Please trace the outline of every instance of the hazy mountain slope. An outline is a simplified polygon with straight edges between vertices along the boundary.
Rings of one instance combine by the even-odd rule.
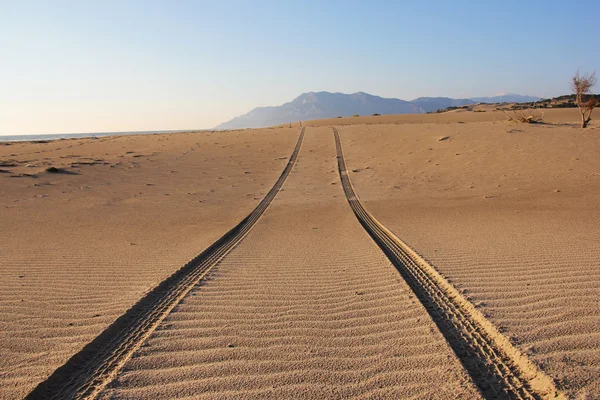
[[[328,118],[340,116],[350,116],[355,114],[364,115],[371,115],[375,113],[384,114],[396,114],[419,113],[425,112],[419,106],[407,101],[396,99],[389,99],[371,95],[361,92],[349,94],[322,92],[310,92],[301,95],[292,101],[277,107],[258,107],[247,113],[222,124],[215,129],[229,129],[263,127],[298,121]]]
[[[483,97],[467,99],[456,99],[444,97],[423,97],[408,101],[392,98],[384,98],[361,92],[350,94],[323,92],[309,92],[301,95],[292,101],[279,106],[263,107],[256,108],[247,113],[219,125],[214,129],[259,128],[299,121],[351,116],[355,114],[363,115],[382,114],[403,114],[432,112],[449,107],[474,104],[480,102],[528,102],[540,100],[536,97],[516,95],[511,94],[494,97]]]
[[[456,99],[444,97],[423,97],[412,100],[412,103],[417,105],[422,108],[424,112],[430,112],[451,107],[461,106],[466,105],[475,104],[476,102],[470,99]]]
[[[510,103],[515,102],[519,103],[530,102],[541,100],[540,97],[521,95],[515,94],[506,94],[498,96],[490,97],[474,97],[469,99],[472,100],[476,103],[501,103],[505,102]]]

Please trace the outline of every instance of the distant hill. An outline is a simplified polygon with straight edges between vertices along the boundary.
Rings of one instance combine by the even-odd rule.
[[[508,94],[504,95],[490,97],[474,97],[470,99],[476,103],[524,103],[533,102],[541,100],[541,97],[519,95],[517,94]]]
[[[475,104],[476,102],[470,99],[456,99],[444,97],[423,97],[412,100],[412,103],[417,105],[422,108],[423,112],[431,112],[450,107],[457,107],[466,105]]]
[[[423,112],[418,106],[409,102],[397,99],[387,99],[360,92],[352,94],[321,92],[310,92],[301,95],[292,101],[276,107],[258,107],[247,113],[231,120],[216,127],[216,129],[228,129],[264,127],[298,121],[330,118],[339,116],[346,117],[356,114],[365,115],[370,115],[374,113],[385,114],[396,114],[419,113]]]
[[[247,113],[219,125],[215,129],[259,128],[299,121],[351,116],[356,114],[361,115],[384,114],[400,114],[423,113],[435,111],[449,107],[473,104],[480,102],[502,102],[508,102],[508,98],[518,99],[521,103],[523,98],[538,100],[537,97],[514,95],[509,95],[494,97],[463,99],[455,99],[443,97],[424,97],[409,101],[392,98],[384,98],[361,92],[350,94],[323,92],[309,92],[301,95],[292,101],[279,106],[263,107],[256,108]]]
[[[547,99],[542,99],[532,102],[518,103],[511,105],[510,109],[538,108],[575,108],[577,107],[575,94],[569,94]],[[600,94],[589,94],[585,96],[584,101],[593,99],[600,104]]]

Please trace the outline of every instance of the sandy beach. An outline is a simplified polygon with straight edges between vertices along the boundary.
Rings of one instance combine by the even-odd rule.
[[[0,102],[0,400],[263,400],[600,400],[600,83],[597,29],[600,3],[537,2],[481,2],[174,1],[69,2],[67,6],[37,0],[0,2],[2,52]]]
[[[290,174],[264,213],[239,242],[152,327],[152,333],[132,347],[131,354],[98,387],[98,398],[481,398],[485,393],[443,336],[427,304],[423,304],[355,216],[341,187],[332,126],[337,126],[354,190],[368,211],[430,264],[569,398],[591,399],[600,396],[600,302],[600,211],[599,129],[577,130],[574,110],[560,110],[546,114],[544,125],[510,124],[501,112],[458,112],[439,114],[347,118],[304,122],[305,136]],[[112,137],[0,145],[0,241],[3,245],[0,255],[0,398],[23,398],[103,331],[138,300],[250,214],[269,191],[286,166],[300,134],[300,123],[288,128]]]
[[[422,255],[545,371],[573,398],[595,398],[600,396],[600,335],[600,231],[596,222],[600,219],[599,161],[597,156],[600,145],[598,128],[583,131],[576,128],[576,110],[562,110],[546,116],[560,122],[547,125],[514,125],[503,122],[477,122],[457,124],[360,125],[339,128],[345,144],[347,160],[356,189],[367,208],[385,225]],[[455,113],[462,119],[468,121],[467,113]],[[569,112],[574,123],[568,125]]]
[[[147,343],[125,366],[123,372],[101,398],[168,398],[189,396],[196,398],[338,398],[373,397],[388,398],[409,397],[446,398],[455,396],[477,398],[477,392],[421,306],[413,297],[394,269],[360,226],[346,202],[337,179],[335,150],[330,128],[308,130],[296,168],[268,211],[247,238],[173,311]]]
[[[0,168],[9,172],[0,173],[0,240],[2,247],[0,254],[0,372],[0,398],[21,398],[124,312],[145,293],[203,250],[250,212],[274,183],[284,167],[297,139],[298,129],[267,130],[243,132],[154,135],[67,140],[44,143],[14,143],[9,146],[0,145],[0,160],[6,165]],[[51,173],[44,171],[51,166],[64,169],[64,173]]]

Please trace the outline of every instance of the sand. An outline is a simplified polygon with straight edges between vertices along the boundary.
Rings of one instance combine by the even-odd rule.
[[[585,399],[600,398],[600,221],[600,129],[592,124],[588,130],[579,130],[576,109],[546,111],[543,125],[508,124],[504,114],[487,108],[485,112],[457,111],[444,114],[361,117],[302,122],[309,127],[297,165],[275,200],[244,240],[176,307],[103,392],[104,398],[270,398],[480,398],[471,380],[418,299],[355,218],[341,189],[331,126],[338,125],[353,185],[368,211],[426,259],[570,397]],[[0,398],[22,398],[159,282],[200,252],[250,213],[282,173],[298,137],[300,123],[289,128],[66,140],[44,143],[0,145]]]
[[[478,394],[462,367],[425,311],[384,255],[361,227],[346,201],[337,176],[336,152],[330,128],[307,129],[297,165],[273,203],[242,243],[219,264],[202,284],[198,285],[164,321],[141,349],[132,358],[101,398],[129,399],[182,398],[294,399],[343,398],[478,398]]]
[[[0,161],[12,166],[0,167],[11,172],[0,173],[0,372],[0,398],[21,398],[84,345],[92,339],[147,291],[205,248],[249,213],[272,186],[285,166],[298,137],[298,128],[244,132],[125,136],[96,139],[63,140],[46,143],[14,143],[8,146],[0,145]],[[51,166],[64,169],[67,173],[44,172]],[[20,174],[35,174],[37,178],[27,176],[11,177]]]
[[[300,122],[303,126],[311,127],[334,126],[357,125],[374,125],[390,124],[397,125],[430,123],[441,124],[459,124],[477,122],[505,122],[508,118],[502,111],[495,111],[496,105],[478,105],[475,109],[485,110],[485,112],[477,112],[461,110],[456,110],[442,113],[422,114],[409,114],[353,117],[335,118],[317,120]],[[538,110],[533,111],[536,116],[543,115],[543,120],[554,125],[559,125],[575,127],[579,127],[581,122],[577,123],[578,113],[577,109],[550,109],[542,111]],[[513,115],[511,111],[508,115]]]
[[[600,129],[576,129],[576,111],[571,111],[573,123],[532,126],[512,125],[501,122],[470,122],[463,124],[422,124],[348,126],[340,128],[348,165],[355,188],[369,211],[385,225],[423,256],[456,287],[460,289],[507,336],[543,370],[555,379],[558,387],[574,398],[600,398],[600,229],[597,223],[600,219],[600,160]]]

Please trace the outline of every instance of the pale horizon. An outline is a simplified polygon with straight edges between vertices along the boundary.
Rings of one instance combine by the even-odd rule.
[[[251,111],[251,109],[248,109],[221,121],[210,127],[192,127],[162,128],[154,129],[150,128],[112,130],[97,130],[61,132],[43,132],[21,133],[9,134],[0,132],[0,136],[14,136],[61,135],[93,134],[112,133],[156,132],[167,132],[212,130],[218,125],[231,119]],[[279,104],[274,104],[258,105],[252,108],[275,106],[279,106],[292,100],[304,93],[316,92],[344,93],[342,92],[331,91],[325,90],[312,90],[301,93]],[[492,97],[510,95],[519,95],[536,96],[534,93],[533,95],[521,93],[500,92],[492,95],[478,95],[463,97],[465,99],[483,97]],[[349,94],[361,92],[367,93],[371,95],[387,98],[399,98],[395,97],[380,96],[376,94],[367,92],[359,89],[358,91],[344,94]],[[450,97],[448,96],[432,96],[425,95],[409,99],[400,99],[410,101],[422,97]]]
[[[312,1],[298,4],[263,1],[251,5],[240,1],[211,3],[172,4],[165,2],[107,2],[86,3],[4,2],[0,4],[0,21],[3,27],[0,43],[8,56],[0,66],[3,89],[0,93],[0,136],[10,135],[208,129],[258,107],[283,105],[303,93],[321,91],[348,93],[361,91],[381,97],[411,100],[420,97],[468,98],[510,93],[548,98],[570,93],[568,80],[577,69],[592,72],[600,63],[600,54],[588,51],[595,46],[594,36],[583,31],[595,24],[600,7],[595,1],[584,6],[586,14],[567,4],[528,3],[510,2],[503,7],[472,3],[403,4],[387,1],[367,4]],[[564,23],[576,19],[583,32],[575,39],[568,37]]]

